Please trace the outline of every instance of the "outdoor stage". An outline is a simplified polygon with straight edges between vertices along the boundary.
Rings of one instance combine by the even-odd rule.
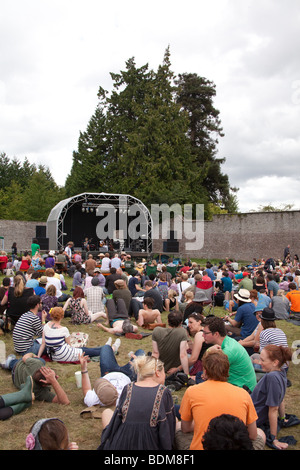
[[[150,212],[143,203],[130,195],[98,193],[83,193],[61,201],[51,210],[47,222],[47,237],[49,241],[49,249],[57,251],[65,248],[68,242],[72,241],[75,247],[82,250],[86,237],[90,242],[92,250],[98,254],[102,251],[103,241],[107,241],[109,251],[125,251],[135,256],[147,257],[152,251],[152,220]],[[135,231],[131,230],[134,225]]]

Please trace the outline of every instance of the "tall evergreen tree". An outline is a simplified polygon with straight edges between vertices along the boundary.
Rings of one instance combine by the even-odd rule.
[[[221,165],[225,162],[225,158],[217,158],[217,147],[219,138],[224,136],[223,129],[221,125],[220,112],[214,106],[213,100],[216,94],[216,87],[214,83],[204,78],[192,73],[180,74],[177,81],[178,89],[177,101],[189,115],[189,135],[194,164],[199,169],[195,174],[195,184],[200,184],[204,185],[210,202],[216,205],[220,205],[225,209],[235,212],[237,209],[237,204],[235,196],[236,188],[231,188],[229,182],[228,176],[222,172]]]
[[[99,104],[96,109],[88,124],[87,128],[85,132],[80,132],[78,143],[78,150],[73,152],[73,162],[71,171],[66,180],[65,187],[67,197],[84,192],[110,192],[107,176],[109,172],[108,168],[110,163],[107,147],[107,141],[106,118],[102,108]]]
[[[223,208],[235,209],[235,201],[227,176],[222,173],[221,168],[224,159],[216,158],[218,138],[223,135],[218,111],[213,106],[215,91],[214,84],[193,74],[180,75],[177,81],[171,69],[169,48],[167,48],[162,63],[156,71],[150,70],[147,64],[137,68],[134,58],[127,60],[125,70],[111,74],[113,84],[111,94],[100,86],[98,94],[99,101],[97,109],[90,121],[85,132],[80,133],[77,151],[73,153],[73,163],[71,171],[66,181],[66,191],[69,196],[85,191],[91,191],[129,194],[138,198],[148,206],[155,203],[179,204],[192,203],[204,203],[207,217],[213,204],[219,205]]]

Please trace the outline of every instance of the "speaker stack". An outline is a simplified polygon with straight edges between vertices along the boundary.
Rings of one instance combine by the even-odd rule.
[[[176,233],[174,231],[170,231],[168,234],[168,240],[163,242],[163,252],[168,253],[178,253],[179,251],[179,241],[174,237],[176,237]]]
[[[46,226],[41,226],[37,225],[36,228],[36,237],[35,237],[38,241],[39,247],[40,245],[40,250],[44,251],[48,251],[49,249],[49,238],[46,237]]]

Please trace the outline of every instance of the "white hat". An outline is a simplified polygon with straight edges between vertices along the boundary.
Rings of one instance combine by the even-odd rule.
[[[251,302],[250,295],[250,294],[249,290],[245,289],[240,289],[238,293],[233,295],[235,296],[234,297],[244,302]]]

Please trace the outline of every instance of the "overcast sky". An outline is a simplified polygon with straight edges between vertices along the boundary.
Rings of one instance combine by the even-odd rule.
[[[110,72],[118,72],[125,69],[125,61],[134,56],[138,67],[148,63],[150,68],[156,69],[162,62],[165,50],[170,45],[172,69],[174,73],[195,73],[216,83],[215,107],[219,110],[225,136],[219,143],[218,156],[227,160],[221,169],[228,174],[231,185],[239,188],[238,197],[240,211],[246,212],[270,203],[275,206],[294,204],[293,209],[300,209],[299,173],[300,161],[300,0],[189,0],[185,3],[177,0],[128,1],[74,0],[2,0],[0,19],[0,151],[23,161],[25,155],[31,163],[42,163],[49,167],[56,182],[63,186],[72,164],[72,152],[77,149],[79,131],[85,131],[89,120],[95,111],[99,85],[108,90],[112,87]]]

